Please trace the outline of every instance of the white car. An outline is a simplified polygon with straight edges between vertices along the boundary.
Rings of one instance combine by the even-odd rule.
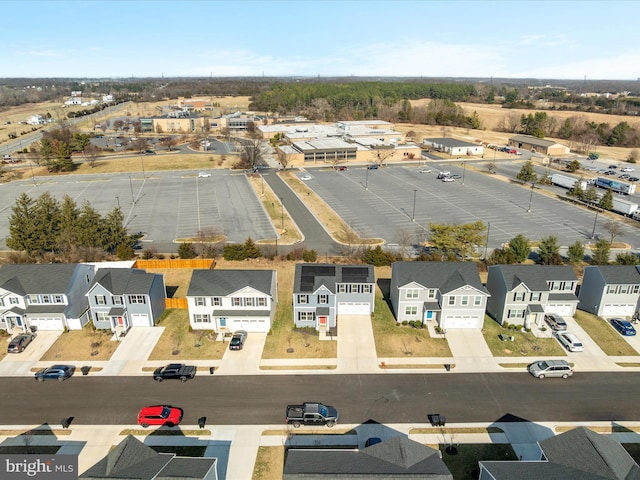
[[[442,178],[442,181],[445,182],[454,182],[455,180],[454,178],[450,177],[446,177]]]
[[[311,180],[313,178],[312,176],[308,174],[305,174],[299,178],[304,181],[309,180]]]
[[[431,169],[425,168],[424,168],[420,170],[419,173],[431,173]]]
[[[582,342],[573,334],[566,331],[555,332],[555,335],[561,345],[571,352],[582,352],[584,349]]]
[[[624,167],[620,169],[623,172],[630,172],[634,171],[634,168],[628,167]]]
[[[200,172],[198,175],[199,178],[206,178],[211,177],[211,173],[204,172]]]

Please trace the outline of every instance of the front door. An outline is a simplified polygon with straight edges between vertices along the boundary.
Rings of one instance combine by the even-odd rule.
[[[124,325],[124,320],[122,316],[118,316],[117,319],[117,326],[119,327],[123,327]]]
[[[319,321],[319,325],[320,329],[326,329],[327,321],[327,317],[325,316],[320,316],[318,317]]]

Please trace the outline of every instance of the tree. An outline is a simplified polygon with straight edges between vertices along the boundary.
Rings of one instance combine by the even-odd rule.
[[[243,168],[254,170],[259,165],[263,155],[262,150],[264,146],[264,141],[261,139],[252,138],[254,139],[242,139],[240,142],[240,158]]]
[[[611,210],[613,207],[613,197],[612,190],[608,189],[602,197],[598,203],[598,206],[603,209],[607,210]]]
[[[544,265],[562,265],[562,258],[559,253],[560,248],[557,237],[553,235],[541,239],[538,249],[539,262]]]
[[[496,162],[492,161],[491,161],[486,165],[487,171],[491,174],[495,174],[497,169],[497,167]]]
[[[384,162],[393,156],[395,152],[395,147],[392,145],[378,145],[372,147],[375,153],[375,157],[376,163],[380,166],[384,166]]]
[[[375,266],[389,266],[394,262],[399,259],[390,252],[383,251],[380,245],[379,245],[372,249],[367,247],[363,255],[363,261],[368,264]]]
[[[567,165],[566,169],[570,172],[574,172],[578,171],[581,167],[581,166],[580,162],[576,159],[574,159]]]
[[[38,240],[35,235],[37,220],[34,214],[34,201],[26,193],[22,193],[16,200],[15,204],[12,208],[12,213],[9,219],[9,228],[10,234],[6,241],[7,247],[15,250],[24,251],[31,256],[39,251]]]
[[[189,242],[184,242],[179,245],[178,250],[178,254],[181,259],[192,259],[197,257],[197,253],[193,244]]]
[[[178,138],[171,136],[166,136],[168,137],[164,137],[160,142],[160,145],[164,146],[167,150],[167,151],[171,151],[172,150],[174,146],[176,146],[178,142]]]
[[[148,148],[149,144],[147,139],[143,137],[139,137],[133,142],[132,143],[132,149],[138,152],[143,152]]]
[[[616,237],[625,235],[621,225],[617,222],[613,220],[609,219],[603,225],[604,228],[610,236],[610,243],[613,244]]]
[[[531,251],[529,239],[522,234],[518,234],[514,238],[510,240],[508,246],[506,250],[510,251],[513,255],[515,262],[522,263],[528,258]]]
[[[49,252],[55,252],[58,243],[61,214],[60,204],[49,192],[45,192],[38,197],[34,205],[33,212],[36,223],[33,235],[37,239],[39,250]]]
[[[248,237],[243,246],[243,250],[244,258],[261,258],[262,254],[259,248],[252,239]]]
[[[517,179],[523,182],[528,183],[528,182],[535,183],[537,180],[537,175],[535,172],[533,163],[529,160],[524,163],[520,171],[517,175]]]
[[[632,149],[627,157],[626,161],[634,164],[638,162],[640,155],[637,149]]]
[[[86,161],[90,166],[92,168],[94,168],[100,153],[100,148],[93,144],[89,144],[89,145],[85,147],[83,151],[83,155]]]
[[[458,256],[464,259],[471,255],[475,250],[477,246],[483,245],[484,235],[486,228],[485,224],[481,220],[477,222],[459,225],[437,224],[433,223],[429,224],[429,229],[431,233],[430,241],[433,246],[447,257],[454,258]]]
[[[570,196],[577,198],[578,200],[582,200],[585,196],[585,192],[582,187],[581,183],[582,179],[576,181],[573,186],[569,189],[568,194]]]
[[[609,241],[605,239],[599,239],[592,250],[592,256],[591,263],[595,265],[605,265],[609,264],[610,252],[611,245]]]
[[[629,252],[624,253],[618,253],[614,262],[617,265],[640,265],[640,260],[637,254]]]
[[[591,205],[596,204],[598,201],[598,194],[597,190],[595,186],[591,184],[592,185],[588,185],[586,190],[584,190],[582,198],[583,201]]]
[[[512,250],[508,249],[497,248],[493,250],[490,256],[486,259],[486,263],[489,265],[512,264],[517,262],[514,254]]]
[[[585,249],[582,243],[577,239],[576,242],[568,247],[567,254],[568,262],[572,264],[577,264],[582,262],[584,258]]]

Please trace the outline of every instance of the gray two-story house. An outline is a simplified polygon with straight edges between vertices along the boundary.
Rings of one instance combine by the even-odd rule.
[[[0,328],[9,331],[25,331],[30,328],[44,330],[81,329],[88,321],[86,293],[94,277],[94,270],[91,265],[83,264],[8,264],[0,268]]]
[[[640,296],[640,268],[636,266],[616,265],[585,266],[583,278],[579,293],[579,301],[578,308],[596,315],[606,317],[618,316],[625,317],[633,316],[640,308],[639,304]]]
[[[489,291],[482,284],[476,264],[472,262],[395,262],[392,266],[392,275],[390,289],[390,299],[397,322],[410,321],[434,321],[435,325],[444,329],[455,328],[473,328],[482,329]]]
[[[293,299],[294,324],[299,328],[308,327],[324,332],[337,326],[337,316],[362,315],[370,315],[374,310],[375,279],[373,265],[302,264],[297,264],[294,276]]]
[[[87,294],[91,318],[96,328],[110,330],[114,332],[126,332],[132,327],[150,327],[155,325],[157,320],[165,310],[165,304],[166,294],[164,276],[159,274],[152,274],[139,269],[117,268],[99,268],[94,280]]]
[[[542,326],[545,313],[563,316],[574,316],[578,302],[576,292],[578,280],[571,266],[533,265],[495,265],[489,267],[486,287],[489,291],[491,296],[487,304],[487,313],[502,325],[506,323],[525,326],[530,329],[533,325]]]

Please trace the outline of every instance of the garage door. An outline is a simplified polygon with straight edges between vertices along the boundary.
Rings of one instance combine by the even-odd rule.
[[[446,316],[441,328],[479,328],[479,316]]]
[[[354,302],[343,302],[338,304],[338,309],[337,313],[340,315],[367,315],[371,313],[370,304],[366,302],[362,303]]]
[[[146,314],[132,314],[131,317],[132,326],[135,327],[146,327],[151,326],[149,320],[149,316]]]
[[[548,305],[546,309],[546,313],[551,313],[556,314],[562,316],[572,316],[572,304],[556,304],[554,305]]]
[[[231,321],[230,324],[231,331],[244,330],[248,332],[269,332],[269,325],[266,319],[237,319]]]
[[[612,316],[616,315],[623,316],[632,316],[635,312],[635,304],[604,304],[602,310],[602,316]]]
[[[29,318],[29,325],[37,327],[37,329],[42,330],[63,330],[63,320],[59,318]]]

